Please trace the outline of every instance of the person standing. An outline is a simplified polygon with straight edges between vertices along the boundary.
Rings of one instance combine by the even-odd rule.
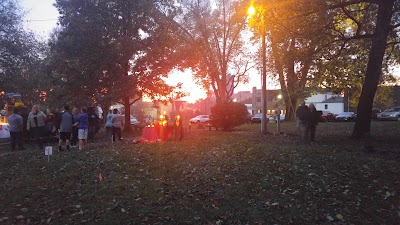
[[[46,129],[45,124],[46,126],[45,120],[46,122],[46,116],[40,109],[39,105],[34,105],[31,111],[28,116],[27,127],[27,131],[32,131],[33,136],[40,149],[44,149],[44,146],[42,138],[46,133]]]
[[[67,151],[71,150],[70,149],[70,142],[73,124],[74,124],[74,118],[70,111],[68,110],[70,109],[68,105],[65,105],[64,108],[64,112],[60,114],[60,128],[59,147],[59,151],[63,151],[62,147],[62,143],[65,142]]]
[[[78,127],[78,132],[79,146],[79,150],[83,150],[86,148],[88,135],[88,119],[87,108],[83,107],[81,110],[81,115],[80,113],[78,117],[77,115],[77,119],[75,125],[79,126]]]
[[[76,122],[79,115],[79,109],[77,108],[73,108],[72,112],[73,118],[74,119],[74,123],[72,127],[71,140],[71,147],[75,148],[77,146],[78,138],[78,126],[75,122]]]
[[[106,140],[109,141],[112,136],[112,126],[113,128],[112,117],[113,117],[112,110],[109,110],[109,112],[107,116],[106,117],[106,121],[105,125],[106,131]]]
[[[90,142],[94,142],[94,137],[97,131],[98,124],[99,122],[99,118],[96,112],[94,107],[89,107],[88,110],[88,141]]]
[[[316,109],[313,103],[310,103],[308,107],[309,107],[309,111],[306,116],[307,123],[306,121],[307,126],[306,129],[307,129],[306,133],[307,139],[307,141],[314,142],[315,140],[316,127],[318,124],[319,119],[321,115]]]
[[[56,118],[53,112],[49,109],[47,109],[46,112],[46,122],[45,120],[46,126],[45,124],[47,133],[46,133],[49,143],[52,139],[53,135],[55,132],[56,131],[55,126],[56,122]]]
[[[11,150],[14,151],[16,146],[17,143],[20,151],[25,149],[23,145],[23,138],[22,134],[23,128],[23,119],[21,115],[20,116],[19,108],[15,107],[13,112],[8,118],[8,122],[10,127],[11,145]]]
[[[310,112],[309,108],[305,105],[305,100],[301,101],[301,105],[297,108],[296,112],[297,122],[297,127],[299,128],[301,135],[301,137],[303,141],[307,141],[307,118],[306,118],[308,113]]]
[[[114,143],[116,135],[118,135],[118,140],[122,140],[122,129],[124,125],[124,118],[122,115],[118,114],[118,109],[114,109],[113,111],[112,120],[111,118],[112,124],[112,137]]]

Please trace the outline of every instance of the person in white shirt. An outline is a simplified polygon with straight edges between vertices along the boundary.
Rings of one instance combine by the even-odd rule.
[[[46,135],[46,126],[45,128],[46,122],[46,115],[40,110],[40,106],[38,105],[34,105],[31,111],[28,116],[27,125],[27,131],[32,132],[33,136],[39,147],[39,149],[43,150],[44,146],[42,138]]]
[[[118,109],[114,109],[113,111],[112,120],[111,118],[112,126],[112,132],[113,140],[114,142],[117,134],[118,136],[118,140],[122,140],[122,129],[124,125],[124,118],[122,115],[118,114]]]

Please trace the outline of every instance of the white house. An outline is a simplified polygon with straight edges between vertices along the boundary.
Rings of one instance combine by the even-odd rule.
[[[341,113],[345,111],[345,100],[343,96],[336,94],[332,92],[318,92],[305,99],[307,105],[311,103],[315,105],[317,110],[328,111],[332,113],[337,114]],[[274,113],[274,110],[277,104],[284,103],[277,97],[281,94],[281,90],[267,90],[267,113],[269,114]],[[261,112],[261,90],[253,86],[252,93],[252,104],[247,106],[249,111],[251,111],[253,115],[257,113]],[[284,110],[280,114],[285,114]],[[284,106],[281,107],[284,108]]]
[[[306,104],[309,105],[307,104],[313,103],[315,106],[317,110],[330,111],[331,113],[338,114],[344,112],[344,98],[341,96],[337,94],[330,92],[320,92],[322,93],[318,93],[314,94],[305,100]]]

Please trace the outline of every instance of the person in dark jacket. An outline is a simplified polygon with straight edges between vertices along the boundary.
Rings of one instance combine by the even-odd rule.
[[[71,147],[75,149],[78,144],[78,125],[74,122],[76,122],[79,115],[79,110],[78,108],[74,108],[73,107],[72,112],[74,123],[72,127],[71,140]]]
[[[96,112],[94,107],[89,107],[88,110],[88,142],[94,142],[94,137],[96,133],[97,130],[96,130],[99,125],[99,118]]]
[[[65,142],[67,151],[71,150],[70,149],[70,142],[73,124],[75,123],[74,118],[74,117],[70,111],[69,112],[70,109],[68,105],[65,105],[64,108],[64,113],[63,111],[60,115],[60,128],[59,147],[59,151],[63,151],[62,147],[62,143]]]
[[[310,111],[308,107],[305,105],[305,101],[304,100],[300,103],[302,104],[297,108],[296,113],[297,121],[297,125],[296,125],[299,129],[301,134],[302,140],[307,141],[307,116]]]
[[[316,109],[313,103],[310,103],[308,107],[309,107],[309,111],[306,116],[306,137],[307,137],[306,141],[313,142],[315,141],[316,126],[318,125],[319,117],[320,119],[320,114]]]
[[[23,129],[23,119],[21,115],[20,116],[20,112],[19,108],[15,107],[12,115],[9,116],[8,121],[10,127],[11,145],[11,150],[15,150],[16,145],[17,143],[20,150],[24,150],[22,133]]]

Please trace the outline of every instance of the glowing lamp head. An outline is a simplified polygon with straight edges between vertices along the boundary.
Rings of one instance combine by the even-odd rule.
[[[247,11],[248,15],[251,16],[255,14],[255,12],[256,12],[254,7],[252,6],[250,6]]]

